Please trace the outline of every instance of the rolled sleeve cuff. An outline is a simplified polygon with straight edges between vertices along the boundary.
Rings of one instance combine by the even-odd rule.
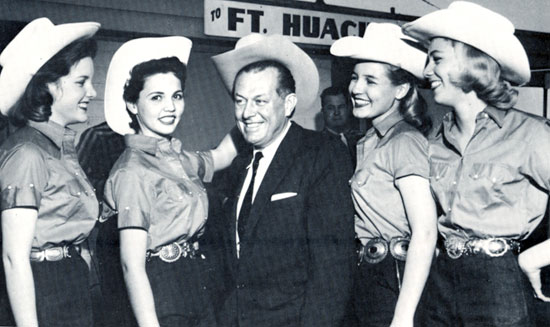
[[[5,188],[1,193],[2,197],[2,210],[22,207],[31,208],[38,208],[40,203],[41,198],[41,194],[32,184],[30,185],[22,186],[10,185]]]

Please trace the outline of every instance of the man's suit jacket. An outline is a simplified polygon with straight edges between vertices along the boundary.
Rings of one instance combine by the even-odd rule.
[[[222,209],[225,214],[222,228],[229,285],[224,302],[222,322],[234,326],[244,327],[249,326],[338,326],[342,321],[351,292],[354,257],[354,230],[353,209],[348,181],[351,164],[343,146],[317,132],[309,131],[293,123],[280,145],[268,169],[255,198],[248,220],[245,234],[240,244],[240,255],[237,259],[235,242],[236,234],[236,207],[238,198],[252,155],[251,150],[238,156],[230,168],[232,180],[228,181],[231,188]]]

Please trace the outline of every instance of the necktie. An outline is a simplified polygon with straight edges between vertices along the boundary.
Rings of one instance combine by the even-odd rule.
[[[263,155],[261,152],[257,152],[255,155],[252,167],[252,177],[243,201],[241,207],[238,219],[238,229],[239,239],[242,241],[246,229],[246,223],[251,209],[255,178],[259,164],[259,162]]]

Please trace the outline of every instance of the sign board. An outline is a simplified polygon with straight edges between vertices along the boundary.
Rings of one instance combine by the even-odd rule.
[[[204,0],[204,30],[206,35],[240,38],[251,33],[274,34],[280,34],[288,36],[295,42],[313,44],[330,45],[336,40],[344,36],[362,36],[369,22],[383,22],[379,19],[317,11],[299,9],[265,5],[234,1],[212,0]]]
[[[469,0],[503,15],[509,19],[514,25],[518,29],[550,33],[550,23],[548,18],[550,11],[550,1],[546,0],[527,0],[523,1],[513,0]],[[421,16],[439,9],[446,9],[454,0],[424,0],[420,1],[398,0],[323,0],[325,4],[329,5],[353,8],[388,13],[393,9],[398,14],[414,16]]]

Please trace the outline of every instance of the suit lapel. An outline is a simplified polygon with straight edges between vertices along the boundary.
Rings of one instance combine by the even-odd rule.
[[[296,157],[297,152],[301,143],[302,134],[302,130],[299,126],[292,124],[287,134],[281,143],[264,177],[253,202],[247,224],[245,239],[249,239],[250,233],[252,233],[265,207],[271,200],[272,195],[285,176],[287,170],[291,168],[292,164]]]
[[[245,179],[247,172],[246,168],[252,159],[252,151],[247,151],[243,156],[237,157],[239,161],[235,163],[234,169],[236,172],[235,184],[233,185],[234,191],[233,195],[231,199],[232,203],[229,204],[230,213],[228,216],[230,217],[229,226],[229,238],[231,242],[231,251],[232,257],[237,258],[236,251],[236,221],[237,219],[236,214],[236,210],[239,197],[241,189]]]

